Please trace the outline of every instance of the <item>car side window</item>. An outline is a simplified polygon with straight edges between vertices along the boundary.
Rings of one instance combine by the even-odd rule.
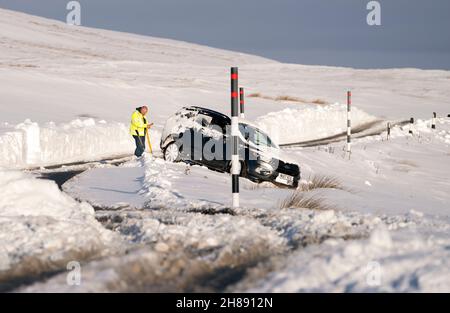
[[[226,135],[227,129],[227,124],[226,120],[220,118],[214,117],[211,123],[216,129],[221,131],[222,135]]]

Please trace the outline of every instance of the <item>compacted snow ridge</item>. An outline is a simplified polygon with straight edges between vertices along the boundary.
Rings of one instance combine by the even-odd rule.
[[[182,42],[81,27],[70,27],[60,22],[0,9],[0,26],[3,30],[0,44],[0,175],[0,291],[39,292],[227,291],[232,292],[450,292],[450,286],[450,204],[450,117],[449,71],[410,69],[365,70],[280,63],[259,57]],[[278,188],[270,183],[257,184],[241,177],[240,208],[231,209],[231,178],[229,174],[212,171],[205,167],[164,161],[159,147],[165,121],[183,106],[200,105],[229,115],[229,66],[239,66],[240,85],[246,88],[246,118],[268,133],[275,142],[283,146],[277,157],[301,166],[302,178],[299,190]],[[155,124],[149,132],[154,155],[147,153],[140,160],[133,157],[134,143],[128,131],[130,117],[135,108],[144,104],[149,106],[148,120]],[[347,123],[346,93],[350,89],[353,95],[352,122],[354,133],[351,154],[346,153],[345,135]],[[68,264],[80,263],[82,275],[80,285],[68,283]],[[294,194],[317,203],[318,209],[312,209],[305,201],[285,207],[280,205]],[[56,174],[72,178],[60,186],[44,179]],[[317,185],[321,178],[332,179],[336,186]],[[432,112],[437,112],[436,129],[431,129]],[[394,126],[388,139],[386,128],[388,121]],[[413,126],[404,122],[415,117]]]

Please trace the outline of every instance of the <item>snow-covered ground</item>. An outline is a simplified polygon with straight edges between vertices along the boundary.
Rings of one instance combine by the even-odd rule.
[[[0,248],[0,290],[35,291],[444,291],[450,291],[449,237],[450,225],[450,117],[450,72],[411,69],[367,70],[284,64],[258,57],[169,40],[65,25],[59,22],[0,9],[0,85]],[[346,90],[353,90],[353,127],[383,127],[388,123],[416,117],[412,136],[409,125],[394,127],[389,141],[386,133],[355,139],[350,156],[344,152],[344,141],[306,148],[285,147],[283,152],[301,166],[303,178],[299,194],[319,204],[319,209],[281,205],[293,192],[267,183],[258,185],[241,178],[241,209],[230,210],[230,176],[201,167],[167,163],[160,158],[159,141],[166,118],[185,105],[200,105],[229,114],[229,66],[240,66],[240,82],[246,89],[246,117],[268,132],[278,143],[287,144],[330,137],[346,132]],[[127,130],[130,116],[135,106],[149,104],[151,121],[155,123],[151,136],[155,154],[140,161],[131,160],[118,166],[100,163],[67,182],[61,192],[54,183],[35,179],[33,175],[39,167],[130,156],[135,148]],[[66,264],[72,260],[82,264],[82,283],[78,286],[67,285]],[[307,188],[317,176],[335,177],[338,188]],[[438,112],[436,130],[430,128],[432,112]],[[30,173],[21,173],[21,169],[35,169]]]
[[[296,252],[278,266],[278,270],[273,272],[267,277],[259,281],[249,288],[243,282],[241,288],[246,291],[259,292],[406,292],[416,291],[439,292],[448,292],[450,285],[450,253],[448,247],[450,242],[448,234],[449,228],[448,220],[445,222],[425,223],[419,219],[415,218],[406,229],[391,231],[385,226],[374,229],[368,239],[346,242],[340,239],[330,239],[319,245],[310,246]],[[430,228],[434,229],[431,235]]]
[[[54,183],[37,179],[28,174],[7,170],[0,170],[0,188],[1,192],[0,205],[0,290],[6,290],[43,274],[57,272],[64,268],[70,261],[93,259],[122,252],[119,235],[107,230],[95,219],[94,209],[87,203],[79,203],[67,195],[60,192]]]

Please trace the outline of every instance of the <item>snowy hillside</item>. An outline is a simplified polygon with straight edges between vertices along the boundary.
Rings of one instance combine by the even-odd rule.
[[[155,124],[155,142],[167,117],[184,105],[198,105],[229,113],[229,66],[240,66],[240,84],[247,89],[247,118],[253,120],[260,118],[261,123],[280,144],[316,138],[343,130],[336,124],[344,111],[331,112],[326,107],[322,113],[320,106],[345,102],[345,90],[353,89],[355,112],[354,126],[375,119],[407,119],[412,116],[428,120],[433,111],[445,116],[448,112],[450,75],[445,71],[425,71],[412,69],[396,70],[361,70],[277,63],[263,58],[176,41],[81,27],[73,27],[56,21],[0,9],[0,26],[2,30],[0,41],[0,82],[3,91],[0,95],[0,140],[1,144],[0,165],[22,167],[55,164],[44,155],[36,158],[26,155],[27,145],[23,129],[11,132],[27,119],[46,129],[49,122],[71,124],[73,120],[89,118],[122,123],[126,129],[132,109],[143,104],[150,105],[150,118]],[[106,154],[89,151],[89,156],[66,148],[66,156],[55,151],[65,162],[101,159]],[[100,126],[99,138],[77,141],[73,138],[65,138],[84,151],[97,140],[105,144],[116,138],[117,130],[107,137]],[[124,143],[119,147],[116,143],[104,148],[112,155],[122,155],[132,142]],[[284,123],[286,116],[295,117],[296,122],[290,121],[283,133],[278,126]],[[43,137],[42,141],[53,142],[53,138]],[[300,128],[293,131],[296,123],[300,123]],[[320,130],[311,134],[312,127]]]
[[[0,9],[0,243],[0,291],[283,291],[332,291],[347,292],[370,291],[450,291],[450,214],[450,117],[450,72],[412,69],[368,70],[284,64],[254,56],[170,40],[67,25],[59,22]],[[230,176],[201,167],[163,161],[159,147],[161,131],[167,117],[185,105],[199,105],[229,114],[229,66],[240,66],[240,83],[246,90],[246,115],[283,147],[281,153],[301,166],[302,178],[298,190],[281,189],[270,183],[257,184],[241,178],[241,209],[230,210]],[[155,154],[138,161],[130,159],[135,146],[128,133],[128,123],[134,108],[145,104],[150,106],[150,120],[156,124],[150,133]],[[353,91],[352,119],[355,132],[351,156],[345,152],[346,112],[346,90]],[[79,286],[66,284],[66,264],[71,261],[81,262],[84,282]],[[60,191],[55,183],[36,179],[56,174],[73,178],[64,183]],[[436,129],[431,129],[431,112],[437,112]],[[388,121],[394,124],[389,141],[385,129]],[[401,123],[415,117],[415,125]]]

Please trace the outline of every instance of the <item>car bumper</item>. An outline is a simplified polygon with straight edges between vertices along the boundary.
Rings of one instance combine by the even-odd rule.
[[[260,170],[266,168],[268,163],[256,161],[254,162],[249,162],[247,172],[248,178],[255,181],[266,181],[274,183],[278,185],[282,185],[287,187],[296,188],[300,179],[301,179],[300,169],[298,165],[292,164],[288,164],[281,161],[278,164],[278,166],[274,166],[271,164],[272,169],[270,172],[268,169],[265,171]],[[289,180],[280,179],[280,177],[286,178],[284,175],[291,177]],[[291,183],[287,182],[291,179]]]

